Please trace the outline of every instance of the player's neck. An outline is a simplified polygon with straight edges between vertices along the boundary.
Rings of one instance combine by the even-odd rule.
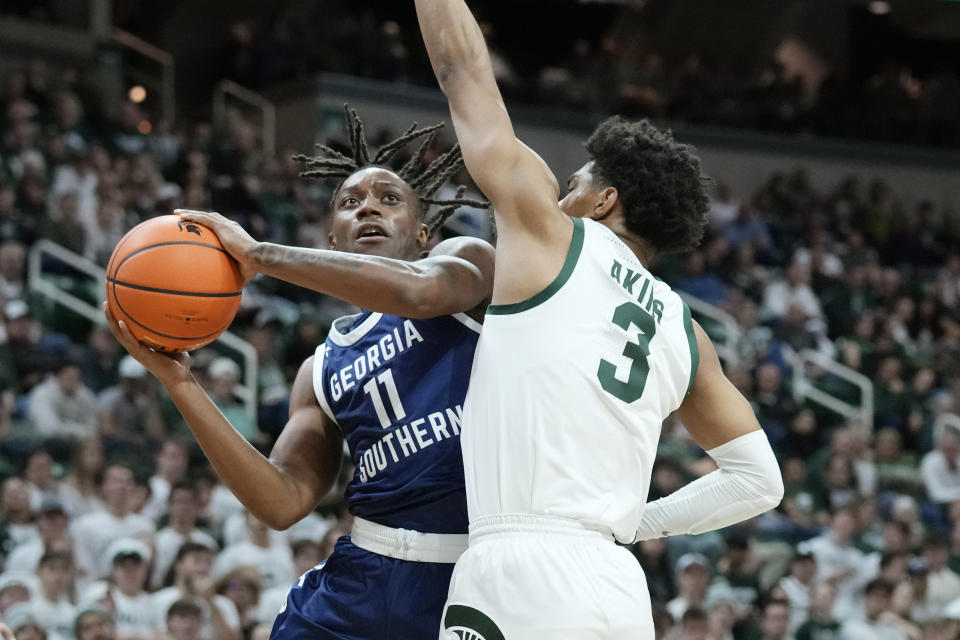
[[[645,268],[649,268],[652,264],[655,253],[647,243],[626,229],[621,216],[617,215],[597,221],[612,231],[631,251]]]

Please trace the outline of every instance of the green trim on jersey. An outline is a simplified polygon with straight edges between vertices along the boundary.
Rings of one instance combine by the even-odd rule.
[[[686,394],[691,393],[699,364],[699,350],[696,335],[693,326],[690,309],[686,303],[683,303],[683,322],[690,350],[691,358],[691,369]]]
[[[465,640],[505,640],[504,634],[493,621],[490,617],[475,608],[463,605],[451,604],[447,609],[443,623],[445,630],[451,630],[456,637]]]
[[[546,288],[526,300],[512,304],[488,306],[486,314],[491,315],[504,315],[515,314],[529,310],[545,302],[560,290],[572,274],[582,250],[584,239],[584,224],[581,218],[572,218],[574,228],[571,242],[566,259],[559,274]]]

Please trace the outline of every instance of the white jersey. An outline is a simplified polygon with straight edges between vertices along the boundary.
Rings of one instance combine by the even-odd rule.
[[[464,411],[462,444],[470,521],[489,515],[516,513],[572,518],[589,527],[612,533],[619,541],[632,541],[642,517],[663,420],[680,406],[694,379],[699,357],[688,307],[669,286],[655,278],[613,232],[591,220],[574,219],[574,235],[561,273],[544,291],[521,303],[489,307],[477,349]]]

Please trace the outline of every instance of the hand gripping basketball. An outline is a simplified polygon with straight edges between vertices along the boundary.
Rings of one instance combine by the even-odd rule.
[[[113,316],[125,322],[136,339],[157,351],[172,352],[195,350],[215,340],[230,326],[239,307],[244,282],[237,264],[210,229],[171,214],[150,219],[133,228],[118,244],[108,264],[106,278],[106,301]]]

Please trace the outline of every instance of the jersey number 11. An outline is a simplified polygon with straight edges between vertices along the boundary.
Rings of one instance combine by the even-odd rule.
[[[391,369],[388,369],[375,378],[371,378],[363,387],[363,391],[370,397],[383,429],[389,428],[393,423],[388,416],[388,412],[380,392],[379,385],[382,384],[385,389],[393,411],[396,421],[402,420],[406,415],[398,393]]]

